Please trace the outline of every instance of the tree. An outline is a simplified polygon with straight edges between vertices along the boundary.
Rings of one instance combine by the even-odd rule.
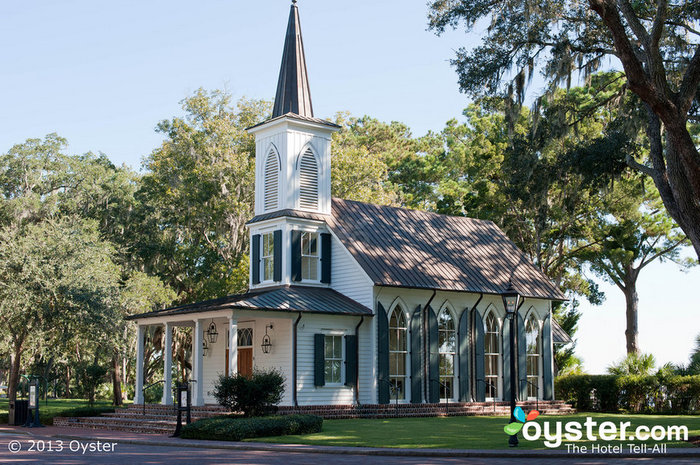
[[[402,181],[407,180],[398,175],[397,167],[406,159],[414,156],[418,149],[418,141],[413,138],[408,127],[398,122],[384,123],[368,116],[357,118],[344,113],[336,114],[335,122],[341,126],[341,130],[333,135],[331,189],[333,196],[346,199],[388,205],[396,205],[402,202],[405,192],[399,192],[399,185],[406,187]]]
[[[253,215],[255,145],[253,137],[245,132],[246,128],[267,117],[271,106],[268,102],[242,99],[232,108],[229,95],[218,91],[208,93],[201,89],[181,102],[187,116],[162,121],[156,130],[166,136],[166,140],[144,160],[143,166],[147,171],[136,194],[142,230],[149,237],[136,252],[144,259],[147,272],[156,274],[177,291],[182,302],[206,299],[244,290],[247,285],[247,238],[244,225]]]
[[[98,347],[102,341],[103,327],[113,327],[119,317],[114,311],[120,270],[113,260],[114,248],[100,239],[96,224],[75,218],[64,218],[57,220],[49,219],[20,229],[7,226],[0,229],[0,314],[4,322],[3,327],[11,341],[12,359],[10,370],[8,393],[9,400],[15,400],[22,354],[31,338],[39,339],[46,345],[60,345],[66,341],[85,334],[91,334],[91,343]]]
[[[595,273],[617,286],[625,294],[626,308],[626,347],[628,354],[639,354],[638,335],[638,304],[637,281],[642,270],[651,263],[657,260],[672,260],[685,267],[693,265],[692,260],[680,261],[680,246],[687,242],[685,237],[661,206],[656,192],[650,188],[647,177],[639,179],[635,175],[617,181],[614,188],[604,195],[599,217],[593,232],[594,245],[580,253],[580,257],[587,262]]]
[[[650,375],[656,364],[654,356],[650,354],[629,353],[624,359],[608,367],[607,370],[609,374],[621,376],[630,375]]]
[[[686,123],[700,120],[700,51],[698,22],[700,11],[693,2],[660,0],[653,2],[631,2],[627,0],[589,0],[588,4],[571,0],[561,2],[509,0],[494,3],[486,0],[434,0],[430,5],[429,24],[439,35],[448,27],[456,28],[462,21],[469,30],[487,18],[489,24],[481,45],[470,51],[461,48],[452,63],[458,69],[460,89],[472,95],[506,95],[516,108],[523,102],[527,83],[537,68],[541,69],[548,81],[550,95],[559,83],[571,84],[573,72],[578,72],[587,77],[603,66],[607,57],[618,57],[624,71],[628,88],[638,96],[647,112],[648,159],[640,161],[629,155],[626,163],[652,178],[667,211],[685,233],[700,259],[700,164],[700,155]],[[600,99],[599,105],[610,103]]]

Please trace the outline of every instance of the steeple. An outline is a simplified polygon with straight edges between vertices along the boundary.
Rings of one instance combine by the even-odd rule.
[[[305,117],[313,117],[313,112],[300,24],[298,9],[296,0],[292,0],[281,65],[272,118],[278,117],[287,113],[293,113]]]

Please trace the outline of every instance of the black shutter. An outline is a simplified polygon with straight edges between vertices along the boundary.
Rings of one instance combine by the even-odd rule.
[[[302,271],[301,246],[301,240],[302,232],[294,229],[291,233],[291,280],[297,282],[302,280]]]
[[[422,403],[422,393],[421,358],[421,319],[422,315],[420,306],[418,306],[411,317],[410,324],[410,342],[411,364],[411,403]]]
[[[428,316],[429,352],[429,403],[439,403],[440,397],[439,357],[439,347],[438,334],[439,336],[437,317],[429,305],[426,310]]]
[[[527,400],[527,346],[525,334],[525,325],[523,317],[518,312],[517,327],[517,351],[518,355],[517,361],[519,381],[519,392],[520,390],[519,399],[522,400]]]
[[[321,282],[327,284],[331,283],[331,265],[332,261],[331,242],[331,234],[327,233],[320,234],[321,238]]]
[[[553,382],[552,349],[553,351],[551,340],[551,315],[549,315],[544,319],[542,334],[542,352],[543,374],[543,400],[554,400],[553,389]]]
[[[358,369],[358,361],[357,352],[358,348],[357,343],[357,335],[345,335],[345,356],[346,360],[345,371],[345,386],[355,386],[356,384]]]
[[[506,317],[503,322],[502,337],[502,360],[503,364],[502,369],[503,377],[503,400],[510,400],[511,396],[511,384],[510,378],[511,374],[510,355],[511,354],[510,347],[510,333],[511,321]]]
[[[378,358],[377,362],[378,380],[378,404],[388,404],[390,399],[389,363],[389,335],[388,320],[386,312],[382,304],[378,302],[376,315],[378,336],[377,339],[377,354]]]
[[[261,236],[258,234],[252,236],[251,253],[251,262],[252,284],[260,284],[260,242]]]
[[[477,310],[473,310],[474,319],[473,320],[474,324],[473,328],[475,341],[475,400],[478,402],[485,402],[485,393],[486,393],[484,361],[484,327],[483,320],[480,314]]]
[[[325,334],[314,334],[314,386],[325,386]]]
[[[282,280],[282,230],[275,230],[273,238],[274,240],[273,247],[274,245],[274,255],[273,264],[274,276],[273,281],[278,282]]]
[[[468,308],[463,311],[459,320],[458,331],[457,335],[458,339],[458,350],[459,358],[458,371],[459,385],[458,398],[460,402],[469,402],[471,398],[470,386],[469,339],[468,325],[469,317],[469,310]]]

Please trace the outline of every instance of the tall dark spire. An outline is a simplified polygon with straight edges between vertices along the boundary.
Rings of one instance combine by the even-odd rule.
[[[298,9],[295,0],[293,0],[290,13],[278,83],[272,117],[277,117],[290,112],[304,117],[313,117],[313,112],[302,37]]]

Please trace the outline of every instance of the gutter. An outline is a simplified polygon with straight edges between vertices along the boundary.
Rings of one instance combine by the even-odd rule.
[[[364,320],[364,316],[361,316],[359,323],[355,326],[356,356],[356,361],[357,367],[356,365],[355,382],[355,403],[358,407],[360,405],[359,398],[359,359],[360,361],[359,352],[359,329],[362,324]]]
[[[297,318],[293,324],[293,381],[294,385],[293,392],[293,403],[295,407],[298,407],[297,394],[297,332],[298,324],[302,317],[302,312],[299,312]]]

